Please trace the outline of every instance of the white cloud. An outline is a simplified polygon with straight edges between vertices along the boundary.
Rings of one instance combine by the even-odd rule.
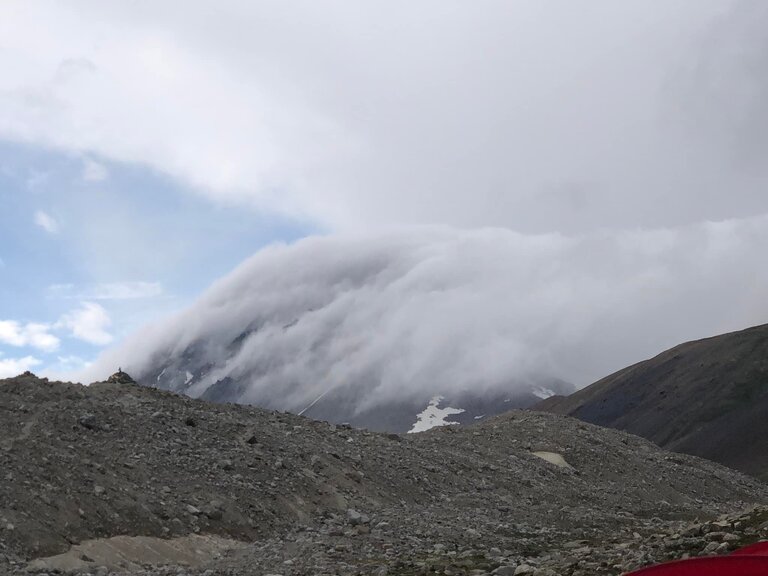
[[[438,0],[359,3],[342,1],[246,2],[188,3],[180,0],[153,4],[152,10],[133,3],[40,3],[17,0],[0,4],[0,69],[0,137],[116,160],[143,163],[175,177],[218,201],[233,201],[318,220],[333,229],[364,228],[381,225],[439,223],[461,226],[503,226],[526,231],[583,231],[595,227],[671,226],[700,220],[743,216],[768,210],[765,157],[768,152],[765,74],[755,74],[768,60],[763,34],[768,22],[768,4],[760,0],[594,1],[551,0],[489,1],[479,10],[472,3]],[[30,33],[43,21],[58,22],[44,38]]]
[[[83,162],[82,178],[86,181],[91,182],[101,182],[107,180],[109,177],[109,171],[105,166],[87,157]]]
[[[82,302],[80,307],[68,313],[61,318],[56,326],[60,328],[68,329],[73,337],[92,344],[102,346],[108,344],[114,340],[112,336],[107,330],[111,324],[111,320],[107,312],[103,307],[96,303],[90,302]]]
[[[22,358],[12,358],[4,359],[0,358],[0,378],[7,378],[16,376],[42,363],[40,360],[31,356],[27,356]]]
[[[493,383],[527,370],[549,370],[581,382],[687,337],[713,333],[764,318],[763,285],[764,220],[688,225],[767,212],[768,86],[765,73],[768,4],[760,0],[488,1],[482,8],[452,0],[357,3],[338,0],[281,2],[154,3],[0,2],[0,139],[71,151],[76,157],[145,164],[213,199],[312,219],[332,230],[371,229],[401,224],[446,224],[462,228],[498,226],[520,231],[416,233],[400,240],[341,236],[264,252],[220,284],[191,313],[121,350],[141,365],[150,348],[187,342],[207,327],[239,329],[253,314],[268,321],[267,328],[248,345],[254,358],[232,358],[220,370],[246,370],[271,353],[274,372],[254,381],[255,390],[305,377],[345,379],[370,376],[384,395],[430,379],[456,383],[480,372]],[[122,298],[140,291],[71,288],[86,304],[60,323],[82,340],[108,343],[109,315],[94,300]],[[58,23],[46,35],[30,34],[45,20]],[[82,177],[108,176],[84,161]],[[305,402],[303,388],[285,398]],[[281,330],[299,317],[298,330]],[[233,297],[213,303],[216,293]]]
[[[96,345],[105,345],[110,343],[113,338],[107,330],[111,324],[111,320],[106,310],[98,304],[86,301],[80,303],[79,307],[65,314],[54,324],[34,322],[24,323],[12,320],[0,320],[0,343],[16,347],[29,347],[45,352],[52,352],[60,349],[61,341],[53,332],[66,330],[74,338]],[[65,357],[59,357],[59,363],[63,364]]]
[[[59,225],[57,221],[50,215],[43,211],[37,211],[34,215],[34,223],[43,229],[50,234],[55,234],[59,232]]]
[[[0,343],[6,344],[17,347],[32,347],[47,352],[55,350],[59,347],[60,341],[57,337],[50,333],[52,326],[47,324],[39,323],[29,323],[23,324],[15,321],[7,320],[0,320]]]
[[[56,284],[48,287],[48,295],[54,298],[88,300],[130,300],[160,297],[164,293],[162,284],[155,282],[129,281],[127,282],[105,283],[82,286],[78,286],[71,284]]]
[[[417,230],[388,235],[339,235],[306,239],[289,246],[278,245],[259,252],[213,286],[185,312],[152,325],[101,357],[84,377],[90,381],[106,378],[120,364],[136,378],[151,377],[150,369],[160,370],[191,351],[198,364],[177,366],[182,383],[187,369],[196,373],[194,394],[228,376],[247,386],[241,400],[294,410],[302,409],[330,388],[349,387],[346,396],[360,408],[373,408],[378,403],[453,394],[461,390],[503,391],[551,376],[582,385],[681,342],[768,321],[768,267],[761,265],[768,240],[768,216],[757,218],[668,229],[565,235],[524,235],[501,229],[462,231],[451,229]]]

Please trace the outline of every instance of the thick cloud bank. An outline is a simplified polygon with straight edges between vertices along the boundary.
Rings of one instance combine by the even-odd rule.
[[[768,97],[768,4],[763,0],[490,0],[479,4],[452,0],[361,2],[345,0],[119,2],[6,0],[0,4],[0,137],[151,166],[219,201],[230,201],[304,218],[332,230],[368,229],[376,225],[500,226],[527,232],[584,232],[596,227],[661,227],[747,216],[767,211]],[[42,34],[31,33],[46,22],[56,22]]]
[[[687,339],[715,334],[768,320],[768,269],[763,258],[768,241],[768,216],[746,220],[702,224],[679,229],[578,235],[523,235],[505,230],[458,231],[453,229],[413,230],[392,235],[318,237],[263,249],[209,289],[199,301],[178,316],[151,326],[101,358],[84,377],[103,378],[120,365],[140,378],[194,349],[212,364],[204,378],[194,381],[191,394],[202,394],[212,383],[227,377],[248,384],[243,400],[274,404],[297,411],[335,387],[363,386],[367,389],[358,409],[369,409],[380,403],[468,389],[485,392],[526,385],[540,377],[556,377],[581,385]]]

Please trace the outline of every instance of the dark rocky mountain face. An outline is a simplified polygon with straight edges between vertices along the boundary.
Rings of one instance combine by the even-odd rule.
[[[247,406],[215,404],[119,381],[84,386],[41,380],[29,374],[0,382],[0,573],[52,573],[58,570],[80,574],[222,574],[410,574],[577,576],[612,574],[681,555],[723,552],[768,535],[768,509],[744,507],[768,503],[767,485],[716,464],[690,456],[673,455],[636,436],[552,414],[515,411],[468,426],[450,426],[410,435],[376,433]]]
[[[570,415],[591,423],[627,431],[648,439],[667,449],[704,457],[764,479],[768,479],[768,376],[768,324],[742,331],[682,344],[655,357],[615,373],[567,397],[552,397],[536,405],[534,409]]]
[[[276,379],[276,385],[284,388],[279,392],[261,387],[257,390],[250,383],[269,374],[273,367],[266,365],[212,379],[211,375],[230,358],[239,352],[241,344],[254,332],[250,331],[240,335],[223,349],[204,341],[197,341],[179,353],[168,355],[159,354],[151,365],[138,374],[137,381],[144,385],[185,394],[212,402],[248,404],[279,410],[286,410],[312,418],[337,423],[348,423],[356,427],[396,433],[425,430],[429,427],[446,424],[469,424],[515,409],[527,408],[552,395],[568,394],[576,390],[572,384],[555,378],[540,377],[528,379],[525,383],[510,383],[489,390],[472,390],[469,386],[462,390],[441,390],[439,386],[426,386],[424,392],[410,391],[399,398],[367,401],[379,383],[376,374],[370,374],[368,380],[360,380],[324,391],[299,405],[290,399],[307,383],[297,382],[293,385],[286,385],[282,379]]]

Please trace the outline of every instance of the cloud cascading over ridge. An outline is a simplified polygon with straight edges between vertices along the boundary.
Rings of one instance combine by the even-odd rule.
[[[316,3],[310,0],[198,3],[97,3],[74,0],[70,3],[10,1],[0,5],[0,139],[63,150],[84,161],[81,184],[92,191],[120,177],[120,163],[144,166],[171,176],[181,189],[271,215],[288,215],[330,235],[262,251],[209,291],[191,310],[136,337],[104,357],[91,374],[102,378],[120,365],[142,372],[159,356],[179,354],[198,341],[215,367],[194,390],[231,374],[248,380],[252,400],[279,397],[285,408],[302,408],[329,388],[362,381],[370,390],[366,403],[412,393],[417,384],[425,394],[465,386],[498,387],[543,374],[582,384],[682,340],[764,321],[766,218],[768,211],[768,74],[768,4],[760,0],[532,0],[484,2],[482,6],[451,0]],[[106,312],[93,302],[60,324],[74,335],[101,345],[110,341]],[[57,22],[45,36],[27,34],[49,20]],[[228,344],[245,333],[239,353],[229,356]],[[71,288],[87,302],[97,296]],[[110,221],[98,233],[112,233]]]
[[[764,294],[768,286],[768,269],[756,264],[768,240],[768,216],[751,219],[694,225],[675,230],[604,232],[580,235],[524,235],[501,229],[462,231],[444,228],[385,235],[317,237],[264,249],[214,285],[196,304],[176,317],[150,327],[102,357],[84,376],[87,380],[104,378],[120,364],[141,378],[195,347],[214,368],[190,390],[195,395],[227,376],[248,385],[243,400],[298,410],[330,389],[352,385],[368,390],[358,408],[367,409],[381,402],[469,389],[495,391],[522,385],[537,377],[557,377],[582,385],[683,340],[743,327],[768,315]],[[233,353],[232,342],[241,342]]]

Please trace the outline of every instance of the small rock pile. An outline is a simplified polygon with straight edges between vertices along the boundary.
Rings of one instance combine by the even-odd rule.
[[[120,368],[117,372],[111,375],[107,380],[108,383],[119,384],[134,384],[136,383],[131,376]]]

